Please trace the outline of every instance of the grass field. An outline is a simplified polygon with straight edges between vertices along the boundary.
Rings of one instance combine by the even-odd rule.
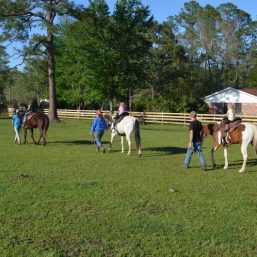
[[[229,150],[229,170],[223,171],[223,151],[218,151],[216,157],[218,167],[215,171],[211,169],[210,155],[211,137],[204,142],[204,152],[208,166],[208,172],[202,172],[196,155],[192,157],[191,169],[183,170],[182,165],[188,141],[188,128],[181,126],[167,126],[147,125],[141,127],[143,155],[140,159],[136,155],[134,141],[132,155],[128,156],[120,153],[120,143],[118,138],[114,141],[112,153],[96,153],[94,146],[90,142],[89,131],[90,123],[85,121],[65,121],[50,126],[48,133],[48,143],[46,147],[33,145],[30,139],[28,145],[14,145],[13,140],[14,134],[11,127],[11,121],[3,118],[0,122],[0,145],[1,149],[0,170],[0,256],[7,257],[17,256],[21,257],[112,256],[158,256],[257,256],[257,162],[252,147],[249,147],[249,160],[246,174],[239,174],[242,159],[239,146],[232,146]],[[109,131],[103,136],[106,143],[110,137]]]

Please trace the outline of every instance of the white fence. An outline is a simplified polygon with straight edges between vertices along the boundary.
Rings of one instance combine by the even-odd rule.
[[[138,117],[141,122],[146,124],[150,123],[155,124],[186,124],[190,122],[190,117],[189,119],[188,113],[176,113],[154,112],[130,112],[130,115]],[[58,109],[57,112],[59,118],[76,119],[87,120],[92,120],[95,116],[95,110],[78,110]],[[198,119],[205,123],[212,123],[218,121],[222,119],[224,115],[216,114],[198,114]],[[237,115],[237,117],[241,117],[243,121],[257,124],[257,116]],[[43,109],[44,113],[48,114],[49,109]],[[109,111],[103,111],[104,114],[109,114]]]

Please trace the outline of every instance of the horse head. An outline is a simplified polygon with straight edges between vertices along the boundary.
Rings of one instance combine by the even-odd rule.
[[[104,117],[105,120],[108,128],[111,126],[112,122],[112,120],[113,120],[111,115],[109,114],[105,114]]]
[[[207,124],[203,125],[203,136],[204,138],[208,136],[209,135],[213,135],[214,129],[214,125],[216,124]]]

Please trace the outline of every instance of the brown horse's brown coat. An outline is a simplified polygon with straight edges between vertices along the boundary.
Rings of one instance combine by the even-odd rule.
[[[228,137],[230,142],[233,144],[242,144],[242,131],[246,130],[245,129],[245,125],[242,125],[242,124],[238,126],[233,130],[234,131],[228,132],[229,137]]]
[[[203,126],[203,133],[205,138],[208,135],[212,135],[214,140],[214,143],[216,146],[219,145],[219,141],[218,134],[220,128],[219,124],[208,124]],[[235,127],[233,131],[228,132],[228,136],[230,143],[235,144],[241,144],[242,142],[242,131],[246,130],[245,129],[245,125],[241,124],[236,127]]]
[[[26,143],[27,131],[28,128],[31,132],[31,136],[34,143],[36,144],[36,142],[33,135],[33,129],[35,128],[39,128],[40,134],[39,138],[37,143],[39,144],[42,137],[43,137],[44,143],[42,144],[46,145],[46,135],[49,125],[49,119],[47,115],[43,113],[41,113],[37,112],[39,113],[34,113],[25,121],[23,126],[24,130],[24,144]]]

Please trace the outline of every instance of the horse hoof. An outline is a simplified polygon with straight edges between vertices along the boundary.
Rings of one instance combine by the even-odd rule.
[[[241,169],[240,168],[239,173],[245,173],[245,170]]]
[[[130,156],[130,153],[127,153],[128,156]]]
[[[138,157],[141,157],[142,155],[142,153],[138,154]]]
[[[113,150],[110,148],[107,150],[110,152]]]

